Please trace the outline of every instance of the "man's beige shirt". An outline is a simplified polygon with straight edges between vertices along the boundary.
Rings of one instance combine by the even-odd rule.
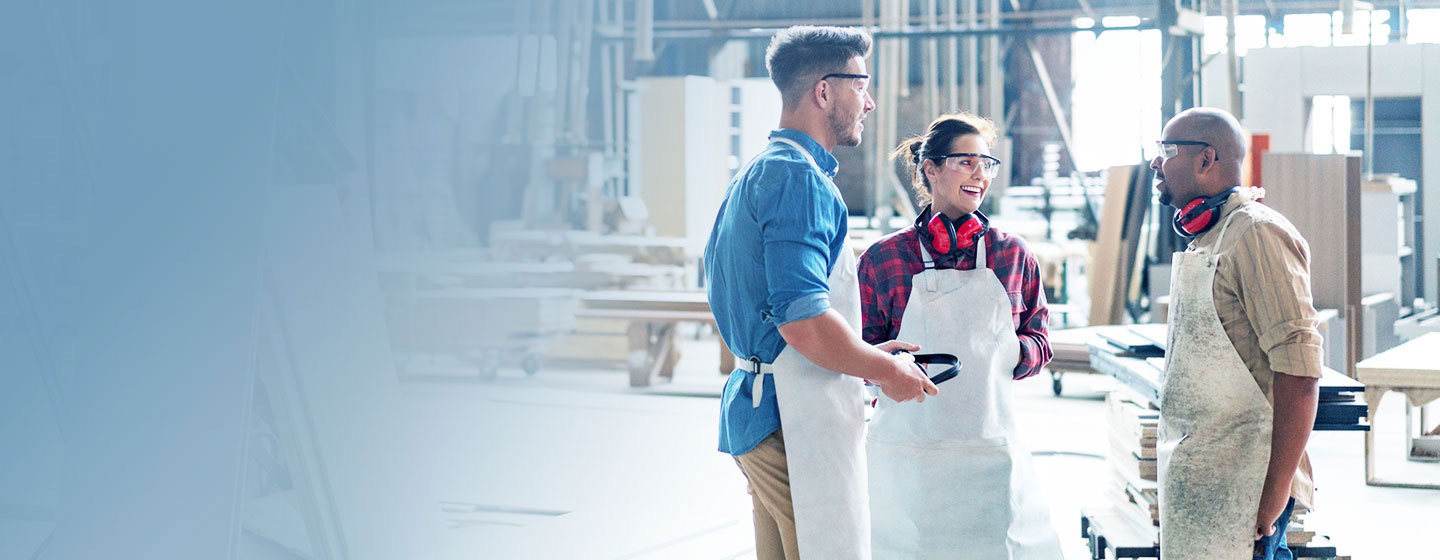
[[[1309,265],[1310,256],[1308,244],[1284,216],[1260,203],[1243,204],[1255,196],[1251,189],[1243,189],[1223,206],[1217,225],[1191,242],[1191,249],[1213,249],[1224,221],[1231,213],[1235,215],[1218,248],[1219,260],[1213,290],[1215,305],[1224,330],[1261,390],[1273,405],[1272,385],[1275,373],[1318,378],[1323,375],[1323,349],[1317,314],[1312,301]],[[1291,495],[1306,508],[1313,506],[1313,480],[1307,453],[1302,459],[1291,487]]]

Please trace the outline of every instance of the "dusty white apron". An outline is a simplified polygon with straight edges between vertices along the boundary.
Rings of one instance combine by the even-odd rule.
[[[914,276],[898,339],[922,345],[922,351],[955,354],[963,363],[959,376],[939,386],[940,393],[921,402],[898,403],[882,395],[867,440],[874,558],[948,558],[1053,560],[1063,558],[1057,537],[1049,521],[1048,508],[1039,495],[1029,454],[1016,439],[1012,408],[1011,386],[1021,347],[1015,332],[1009,296],[987,263],[983,238],[977,246],[977,262],[974,270],[937,270],[922,244],[927,269]]]
[[[1254,528],[1269,459],[1273,409],[1227,336],[1218,317],[1213,297],[1213,285],[1219,258],[1215,249],[1175,253],[1173,257],[1166,368],[1161,381],[1161,422],[1157,447],[1161,532],[1161,557],[1166,560],[1221,560],[1253,558]],[[1213,247],[1218,249],[1236,210],[1226,217]]]
[[[821,368],[787,345],[772,364],[762,367],[771,372],[779,404],[800,555],[806,559],[870,559],[870,511],[867,501],[865,447],[865,392],[862,379]],[[828,278],[830,304],[857,333],[861,327],[860,304],[854,253],[847,242]],[[772,138],[796,147],[819,172],[827,176],[805,148],[785,138]],[[756,378],[755,398],[758,404],[766,374]]]

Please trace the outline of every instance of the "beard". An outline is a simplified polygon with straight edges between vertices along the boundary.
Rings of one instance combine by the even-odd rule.
[[[1165,180],[1165,176],[1161,173],[1157,171],[1154,177],[1156,184],[1156,188],[1159,192],[1159,203],[1166,206],[1173,206],[1173,202],[1174,196],[1169,184]]]
[[[831,112],[827,117],[827,122],[833,134],[836,139],[837,145],[853,147],[861,144],[861,134],[855,130],[858,119],[856,116],[852,116],[842,115],[839,111]]]

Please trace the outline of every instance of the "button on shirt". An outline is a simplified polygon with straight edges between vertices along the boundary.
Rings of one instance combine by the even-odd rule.
[[[828,277],[846,245],[848,211],[831,179],[838,168],[838,160],[805,133],[782,128],[771,133],[772,143],[731,181],[707,244],[704,257],[708,298],[720,332],[727,346],[738,356],[772,364],[786,345],[778,330],[779,325],[818,316],[830,308]],[[722,394],[719,451],[741,456],[780,427],[780,413],[772,379],[767,381],[758,407],[752,397],[756,377],[749,362],[738,362]],[[773,140],[778,137],[795,141],[805,148],[825,174],[820,172],[792,145]]]

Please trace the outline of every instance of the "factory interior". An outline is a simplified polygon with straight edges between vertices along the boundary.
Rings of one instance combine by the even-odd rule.
[[[1307,504],[1280,494],[1287,559],[1440,559],[1440,92],[1440,0],[876,0],[767,2],[754,0],[381,0],[291,9],[288,39],[320,28],[319,40],[284,50],[263,118],[279,123],[255,153],[267,169],[261,194],[186,221],[201,233],[243,226],[255,238],[188,255],[241,260],[225,325],[231,374],[147,376],[141,386],[78,383],[79,371],[110,361],[166,372],[212,348],[173,343],[181,358],[127,350],[124,322],[91,331],[65,312],[65,260],[26,249],[33,238],[76,247],[63,190],[13,192],[0,202],[0,320],[11,454],[0,493],[0,558],[73,558],[104,544],[126,557],[323,558],[667,559],[825,558],[1229,558],[1178,552],[1231,535],[1203,516],[1217,495],[1180,484],[1181,466],[1271,485],[1265,469],[1299,455]],[[777,439],[754,425],[773,402],[791,462],[784,504],[837,490],[800,486],[826,474],[804,434],[836,429],[799,416],[801,395],[783,371],[797,359],[862,394],[859,497],[794,511],[787,534],[744,455]],[[161,445],[108,450],[106,435],[106,391],[135,389],[133,404],[167,403],[140,424],[186,442],[170,412],[215,420],[213,462],[142,467],[197,476],[171,493],[88,484],[83,498],[66,458],[187,454]],[[887,414],[949,405],[919,429],[996,417],[1008,443],[1002,494],[985,494],[981,451],[959,450],[922,467],[877,449]],[[806,75],[794,106],[767,64],[783,38],[813,25],[867,38],[864,52]],[[786,224],[818,219],[780,198],[755,204],[767,177],[779,189],[815,184],[843,209],[820,246],[769,241]],[[953,381],[908,380],[929,402],[901,403],[899,375],[861,365],[903,363],[925,351],[962,354]],[[1170,189],[1238,168],[1197,234],[1172,205]],[[894,154],[952,114],[993,126],[979,150],[915,145],[914,158]],[[1279,387],[1299,378],[1311,390],[1301,447],[1266,436],[1297,414]],[[113,529],[73,508],[89,502],[154,505],[130,511],[155,532]],[[1198,402],[1262,415],[1254,430],[1183,424]],[[858,99],[857,141],[822,139],[786,123],[823,123],[831,133],[847,95]],[[977,295],[921,304],[921,275],[979,282]],[[83,67],[130,40],[73,40],[54,56]],[[1197,116],[1241,127],[1240,153],[1192,136]],[[1004,315],[995,336],[974,310],[991,298],[1011,304],[1021,360],[1015,362]],[[195,295],[163,308],[169,330],[213,328],[183,321],[218,309]],[[897,336],[883,303],[894,293],[931,321]],[[788,326],[833,315],[854,334],[817,341]],[[1011,523],[1009,545],[969,534],[950,518]],[[787,273],[810,281],[810,314],[779,302]],[[1245,431],[1239,448],[1175,438],[1180,429]],[[946,275],[930,254],[985,261],[997,274]],[[985,178],[981,194],[929,192],[950,172]],[[919,246],[927,263],[886,281],[887,257]],[[200,283],[198,277],[123,289],[158,297]],[[1221,232],[1252,261],[1194,247]],[[114,344],[91,355],[64,342],[72,330]],[[1257,317],[1273,294],[1297,304],[1301,315]],[[1243,526],[1276,502],[1245,489]],[[869,346],[924,334],[915,354]],[[78,219],[105,238],[101,200]],[[945,217],[939,204],[970,195],[975,210]],[[1266,282],[1222,298],[1229,275]],[[207,395],[170,408],[166,390]],[[111,257],[81,250],[77,272]],[[845,314],[853,288],[865,323]],[[784,159],[789,176],[754,170]],[[755,336],[786,354],[760,357]],[[130,308],[117,291],[100,307]],[[993,363],[1014,374],[987,381]]]

